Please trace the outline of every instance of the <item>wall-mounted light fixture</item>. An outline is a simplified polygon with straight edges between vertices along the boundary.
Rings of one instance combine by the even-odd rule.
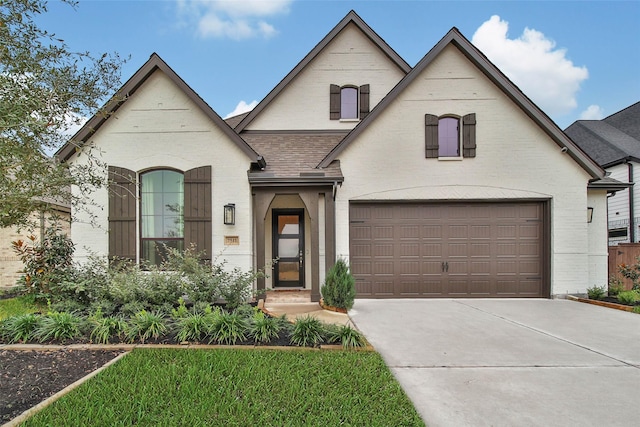
[[[235,204],[231,203],[224,205],[224,224],[227,225],[234,225],[235,223]]]
[[[594,208],[592,207],[588,207],[587,210],[587,222],[590,223],[592,222],[593,216],[593,212]]]

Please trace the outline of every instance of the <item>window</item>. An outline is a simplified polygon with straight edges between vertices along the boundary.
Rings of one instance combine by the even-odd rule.
[[[369,84],[360,86],[347,85],[343,86],[334,85],[330,85],[330,120],[362,120],[369,114]]]
[[[439,119],[438,124],[438,143],[439,147],[438,152],[438,157],[459,157],[460,152],[459,147],[459,119],[451,117],[444,117]]]
[[[182,173],[170,170],[155,170],[141,174],[141,259],[151,264],[160,265],[166,256],[165,246],[181,250],[184,248],[184,177]]]
[[[211,262],[212,249],[212,166],[202,166],[185,171],[184,174],[174,170],[160,169],[140,173],[120,166],[109,165],[108,170],[109,184],[108,188],[109,198],[108,214],[109,230],[109,247],[108,251],[110,263],[125,260],[135,263],[139,259],[155,263],[162,261],[157,251],[162,249],[161,242],[173,247],[181,248],[195,247],[203,262]],[[141,198],[137,198],[140,190]]]
[[[460,152],[462,148],[462,157],[467,158],[472,158],[476,156],[476,120],[475,113],[471,113],[460,118],[450,115],[438,116],[430,114],[425,114],[425,158],[443,158],[460,157]]]
[[[358,89],[351,87],[345,87],[341,88],[340,97],[341,95],[341,100],[340,119],[358,119]]]

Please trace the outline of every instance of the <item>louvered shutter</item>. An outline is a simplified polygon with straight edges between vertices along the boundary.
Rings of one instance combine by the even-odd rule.
[[[338,85],[330,84],[330,120],[339,120],[341,112],[341,89]]]
[[[429,114],[425,114],[425,158],[438,158],[439,154],[438,133],[438,116]]]
[[[204,251],[202,258],[203,261],[210,261],[212,256],[212,184],[211,180],[212,170],[211,166],[205,166],[186,171],[184,175],[184,231],[185,249],[194,243],[198,252]]]
[[[370,108],[370,88],[369,84],[359,86],[360,106],[359,117],[361,121],[369,114]]]
[[[463,120],[463,157],[468,158],[472,158],[476,157],[476,120],[475,113],[464,115]]]
[[[109,184],[108,185],[109,201],[108,212],[109,234],[108,232],[109,248],[109,258],[111,261],[124,260],[128,260],[135,263],[136,259],[136,239],[137,233],[136,220],[137,216],[136,212],[137,198],[137,181],[135,172],[122,167],[109,166],[108,171]]]

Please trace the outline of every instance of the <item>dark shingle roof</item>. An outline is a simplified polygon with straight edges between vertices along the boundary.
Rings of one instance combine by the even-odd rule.
[[[319,170],[315,167],[344,137],[347,133],[316,133],[266,132],[264,133],[242,133],[242,138],[257,152],[265,158],[267,165],[263,173],[275,178],[287,178],[294,179],[324,172],[324,177],[330,177],[343,178],[338,162],[334,162],[326,168]]]
[[[565,133],[586,153],[603,167],[607,167],[628,160],[640,161],[640,102],[639,102],[602,120],[580,120],[575,122],[566,129]]]
[[[640,101],[618,112],[611,115],[603,120],[605,122],[640,141]]]
[[[602,121],[594,120],[581,120],[575,122],[564,131],[584,151],[599,164],[604,167],[620,162],[630,157],[640,159],[640,142],[625,133]]]

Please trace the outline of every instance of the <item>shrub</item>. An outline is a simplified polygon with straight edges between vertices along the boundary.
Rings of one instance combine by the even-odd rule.
[[[624,285],[622,281],[619,277],[613,277],[609,280],[608,287],[608,295],[612,297],[616,297],[619,293],[624,291]]]
[[[349,325],[339,325],[341,326],[332,325],[327,328],[327,341],[331,343],[340,342],[345,349],[364,346],[365,342],[361,333]]]
[[[211,338],[210,343],[214,341],[224,344],[235,344],[236,342],[246,340],[246,334],[248,327],[248,323],[246,319],[234,312],[218,312],[219,314],[213,318],[210,329],[208,331]]]
[[[589,299],[598,300],[602,299],[605,295],[606,291],[604,286],[597,286],[595,285],[587,289],[587,294]]]
[[[142,310],[134,315],[129,321],[128,326],[127,336],[132,343],[137,337],[143,343],[150,338],[156,339],[168,332],[168,327],[167,322],[161,313]]]
[[[273,340],[278,339],[281,328],[280,323],[277,318],[267,316],[261,311],[256,311],[250,321],[249,326],[249,337],[253,339],[257,343],[267,343]]]
[[[293,326],[290,342],[294,345],[299,346],[316,346],[322,343],[324,328],[322,322],[311,316],[308,315],[297,320]]]
[[[89,337],[93,341],[104,344],[108,344],[113,337],[123,338],[125,336],[127,329],[127,324],[125,320],[118,316],[109,316],[105,317],[97,316],[89,320],[93,326]]]
[[[631,265],[622,264],[617,267],[622,276],[631,280],[633,284],[632,289],[635,290],[640,290],[640,257],[638,257],[635,264]]]
[[[640,292],[634,290],[630,290],[628,291],[624,291],[619,293],[617,297],[620,302],[624,304],[632,305],[636,302],[640,301]]]
[[[54,311],[40,317],[33,335],[41,342],[52,340],[63,340],[76,338],[81,335],[82,318],[72,313]]]
[[[195,311],[191,312],[187,312],[185,315],[178,318],[176,323],[178,331],[177,335],[177,339],[179,342],[188,341],[201,341],[206,335],[210,329],[212,316],[207,316],[206,314]]]
[[[45,299],[51,296],[59,285],[69,277],[71,271],[74,246],[71,240],[67,235],[63,234],[58,226],[54,225],[45,230],[42,240],[39,243],[34,235],[29,236],[27,241],[20,240],[12,242],[12,248],[24,264],[23,275],[20,281],[25,287],[27,293],[35,295],[39,299]]]
[[[5,320],[3,323],[4,334],[8,340],[9,343],[13,343],[21,341],[24,342],[28,341],[32,338],[38,324],[39,316],[31,313],[11,317]]]
[[[325,304],[336,307],[346,309],[352,309],[356,293],[355,290],[355,281],[345,260],[339,258],[334,265],[328,272],[323,285],[321,291]]]

